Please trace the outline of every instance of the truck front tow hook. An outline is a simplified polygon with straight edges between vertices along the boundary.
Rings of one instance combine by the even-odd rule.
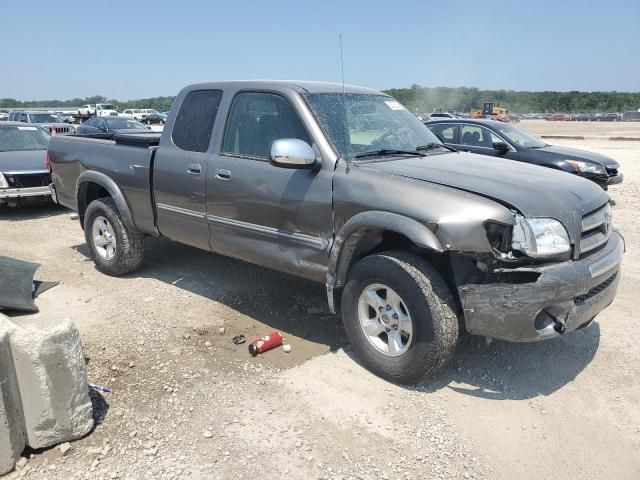
[[[552,319],[554,323],[554,327],[553,327],[556,332],[560,334],[564,333],[566,329],[566,320],[568,316],[569,315],[566,315],[561,319],[549,314],[550,318]]]

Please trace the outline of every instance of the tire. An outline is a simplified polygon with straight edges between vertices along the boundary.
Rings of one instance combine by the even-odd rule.
[[[354,351],[365,367],[380,377],[395,383],[410,384],[431,376],[444,366],[451,358],[458,342],[459,324],[453,297],[441,275],[422,258],[409,252],[392,251],[372,255],[361,259],[349,271],[342,297],[342,313],[345,329]],[[369,290],[381,285],[387,286],[398,294],[412,325],[412,335],[403,347],[395,352],[382,352],[380,346],[384,347],[384,339],[391,343],[386,333],[382,331],[378,337],[367,335],[361,323],[361,302]],[[368,316],[375,313],[375,309],[364,306]],[[379,318],[378,324],[386,329]],[[375,292],[379,299],[381,290]]]
[[[84,218],[84,225],[85,239],[92,258],[100,271],[111,276],[118,276],[133,272],[139,268],[143,262],[145,242],[144,234],[134,231],[125,226],[114,200],[109,197],[93,200],[87,207]],[[94,236],[96,232],[95,228],[99,228],[99,224],[107,227],[108,232],[98,237]],[[103,242],[112,242],[106,245],[97,244],[98,238]],[[113,250],[109,249],[109,245],[113,246]]]

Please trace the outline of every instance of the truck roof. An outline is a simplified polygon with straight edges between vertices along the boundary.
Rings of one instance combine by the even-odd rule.
[[[187,90],[208,89],[223,89],[227,88],[238,89],[268,89],[289,88],[294,89],[302,93],[343,93],[371,94],[384,95],[384,94],[376,90],[353,85],[338,83],[314,81],[284,80],[237,80],[235,81],[211,82],[188,85]]]

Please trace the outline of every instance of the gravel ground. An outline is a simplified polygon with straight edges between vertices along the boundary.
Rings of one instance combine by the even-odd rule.
[[[389,384],[369,374],[351,357],[340,320],[326,313],[322,286],[167,241],[150,239],[144,269],[121,279],[103,276],[87,258],[82,231],[66,210],[54,206],[0,210],[0,254],[42,263],[36,278],[62,282],[39,298],[40,315],[68,315],[78,324],[83,340],[90,382],[110,387],[112,393],[92,393],[98,427],[87,437],[74,443],[64,456],[59,448],[24,452],[29,462],[13,475],[36,479],[189,479],[246,478],[388,479],[456,478],[587,479],[599,478],[634,479],[640,478],[640,328],[634,319],[640,270],[638,254],[640,209],[640,143],[603,140],[621,124],[565,123],[562,133],[588,136],[584,141],[555,140],[551,142],[601,152],[619,160],[625,169],[625,184],[611,190],[616,202],[614,221],[626,237],[627,251],[618,299],[589,328],[550,342],[535,344],[486,343],[482,338],[465,338],[451,365],[431,381],[410,389]],[[288,354],[279,349],[252,359],[245,345],[235,346],[230,339],[240,333],[251,339],[274,330],[283,330],[294,351]],[[535,134],[558,134],[557,122],[523,121],[518,125]],[[640,124],[635,126],[623,133],[640,137]]]

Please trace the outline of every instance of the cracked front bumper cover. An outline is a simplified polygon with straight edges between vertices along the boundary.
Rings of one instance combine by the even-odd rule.
[[[614,300],[620,278],[619,272],[624,249],[624,239],[615,231],[604,249],[583,259],[544,266],[514,269],[513,272],[530,272],[540,274],[536,282],[518,283],[473,284],[460,286],[459,292],[463,308],[467,331],[473,334],[515,342],[536,341],[557,337],[563,332],[575,330],[589,322]]]

